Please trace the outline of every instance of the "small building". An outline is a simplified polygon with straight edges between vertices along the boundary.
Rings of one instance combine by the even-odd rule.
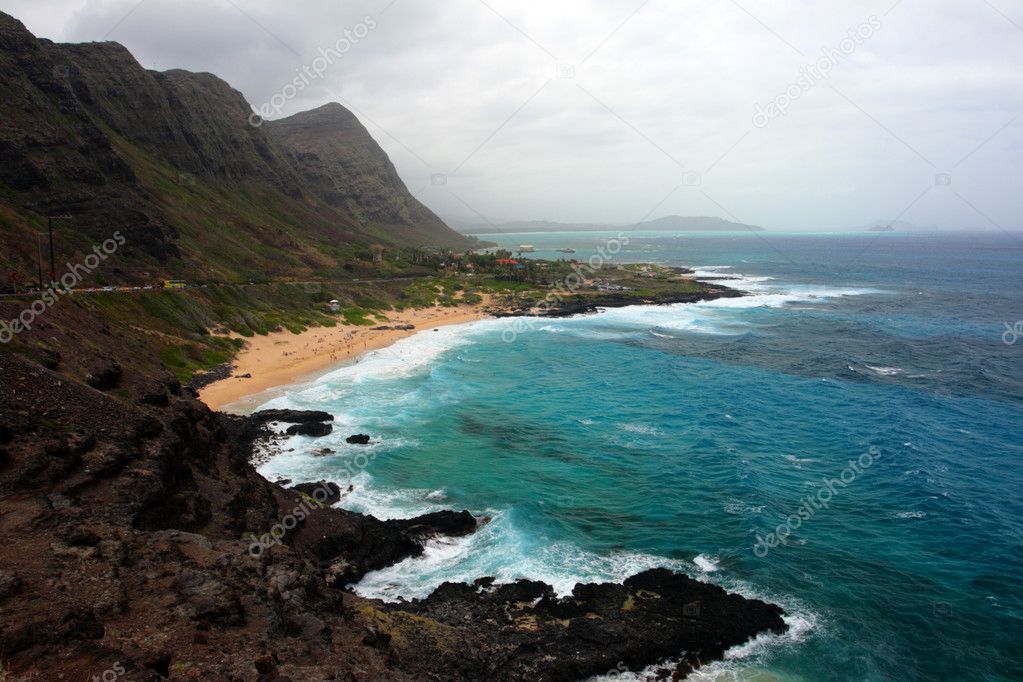
[[[496,259],[496,263],[500,265],[507,265],[516,266],[520,265],[519,261],[511,259]]]

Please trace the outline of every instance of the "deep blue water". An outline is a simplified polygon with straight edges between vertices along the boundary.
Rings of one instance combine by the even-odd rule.
[[[1022,235],[976,234],[633,234],[616,260],[691,266],[708,275],[733,276],[747,298],[691,305],[615,309],[603,314],[530,324],[509,343],[507,319],[425,332],[291,390],[272,403],[333,411],[340,423],[328,441],[300,439],[262,469],[268,477],[349,482],[346,465],[358,473],[344,505],[388,518],[453,507],[491,516],[494,520],[470,539],[432,545],[426,556],[370,575],[356,589],[364,594],[391,599],[425,595],[441,581],[485,576],[543,578],[567,592],[577,580],[619,580],[647,566],[665,565],[740,592],[781,603],[789,612],[790,634],[735,649],[728,661],[705,668],[695,679],[822,680],[1023,680],[1023,472],[1020,428],[1023,423],[1023,340],[1008,333],[1023,317]],[[503,244],[536,243],[539,257],[559,257],[550,249],[571,246],[586,260],[611,234],[499,235]],[[784,543],[754,551],[758,538],[799,521]],[[345,434],[367,432],[380,442],[366,450],[343,444]],[[335,448],[336,456],[314,457],[314,448]],[[824,479],[848,480],[823,493]]]

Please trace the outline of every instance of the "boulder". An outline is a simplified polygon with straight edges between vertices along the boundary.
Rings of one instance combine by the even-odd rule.
[[[312,482],[301,483],[290,488],[311,497],[316,501],[329,506],[334,504],[341,499],[341,490],[339,486],[333,482],[323,481],[314,483]]]
[[[310,422],[308,423],[300,423],[289,427],[286,431],[286,435],[301,435],[311,437],[322,437],[328,435],[332,432],[333,428],[331,424],[316,422]]]
[[[445,510],[426,514],[412,519],[402,520],[389,520],[384,523],[418,539],[425,539],[440,535],[457,537],[467,535],[475,531],[477,527],[477,519],[468,511],[457,512]]]
[[[334,420],[334,416],[326,412],[320,411],[309,411],[285,409],[269,409],[253,413],[249,418],[258,423],[279,422],[294,424],[302,424],[314,422],[325,422]]]
[[[345,439],[348,444],[358,444],[362,445],[369,444],[370,440],[370,436],[363,434],[355,434],[357,435],[352,435]]]
[[[359,566],[350,562],[343,558],[338,558],[332,562],[324,572],[324,577],[328,585],[337,589],[344,589],[346,585],[359,580],[362,574],[359,569]]]
[[[86,383],[93,388],[102,391],[117,387],[119,385],[122,375],[122,368],[118,363],[112,360],[104,360],[93,366],[85,378]]]
[[[407,558],[419,556],[423,553],[426,540],[438,535],[462,536],[475,531],[476,525],[474,517],[467,512],[438,512],[411,519],[382,521],[375,518],[335,507],[315,511],[288,536],[293,551],[310,551],[327,570],[327,582],[336,588],[358,581],[368,572],[389,566]]]
[[[143,404],[161,407],[166,407],[169,403],[169,397],[166,388],[162,382],[154,382],[145,386],[139,393],[139,402]]]
[[[179,609],[182,614],[201,623],[213,623],[239,625],[244,624],[244,613],[239,596],[235,589],[213,574],[185,567],[176,576],[173,587],[180,601]]]

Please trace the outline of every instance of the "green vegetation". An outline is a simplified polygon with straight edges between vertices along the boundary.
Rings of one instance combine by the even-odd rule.
[[[398,302],[407,282],[376,284],[305,284],[228,285],[161,291],[118,292],[74,295],[65,304],[75,305],[98,318],[121,324],[152,339],[157,346],[161,362],[182,381],[187,382],[193,374],[229,361],[244,344],[243,338],[285,330],[297,334],[311,327],[333,327],[339,323],[339,314],[331,312],[328,303],[333,300],[341,302],[340,320],[348,324],[371,325],[387,321],[387,314]]]
[[[440,291],[435,279],[424,279],[413,283],[400,293],[398,302],[395,307],[399,311],[409,308],[418,308],[429,307],[433,305]]]
[[[212,284],[173,290],[147,290],[73,294],[58,305],[75,305],[93,319],[102,320],[144,338],[165,367],[184,383],[194,375],[230,361],[244,344],[244,339],[285,330],[297,334],[313,327],[331,327],[338,324],[372,326],[388,322],[392,311],[438,306],[478,305],[488,297],[496,307],[524,311],[544,303],[570,306],[612,304],[625,298],[635,300],[666,300],[682,294],[698,293],[705,286],[669,268],[646,265],[609,265],[595,270],[571,261],[501,261],[496,254],[472,254],[458,258],[445,254],[412,251],[408,258],[434,275],[417,278],[364,281],[257,284],[236,285]]]
[[[243,342],[238,338],[214,337],[208,340],[208,345],[204,347],[199,345],[171,345],[164,348],[160,355],[161,361],[181,382],[187,383],[195,372],[205,371],[224,363],[230,361],[236,351],[242,347]]]
[[[349,325],[370,326],[375,324],[373,320],[369,319],[371,315],[373,315],[372,311],[356,306],[345,308],[342,312],[344,323]]]

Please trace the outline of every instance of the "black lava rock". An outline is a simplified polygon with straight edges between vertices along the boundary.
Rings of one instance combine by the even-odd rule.
[[[286,435],[301,435],[311,437],[322,437],[330,434],[333,429],[333,425],[317,422],[311,422],[307,423],[300,423],[289,427],[286,431]]]
[[[318,482],[307,482],[296,485],[291,488],[311,497],[318,502],[325,505],[333,505],[341,499],[341,490],[339,486],[333,482],[322,481]]]
[[[279,422],[295,424],[303,424],[313,422],[325,422],[334,420],[334,416],[326,412],[318,411],[310,411],[283,409],[269,409],[253,413],[250,418],[258,423],[275,422]]]
[[[108,360],[94,366],[85,378],[86,383],[93,388],[100,390],[108,390],[119,385],[122,375],[122,368],[116,361]]]

